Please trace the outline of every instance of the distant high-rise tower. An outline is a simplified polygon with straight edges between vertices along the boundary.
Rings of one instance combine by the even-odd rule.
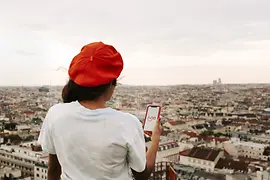
[[[221,78],[219,78],[218,81],[219,84],[222,84]]]
[[[39,88],[39,92],[49,92],[51,90],[47,87],[43,86]]]

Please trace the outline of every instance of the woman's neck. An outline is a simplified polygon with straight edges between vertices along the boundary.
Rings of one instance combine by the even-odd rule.
[[[106,102],[102,101],[80,101],[79,103],[86,108],[90,109],[91,110],[106,108]]]

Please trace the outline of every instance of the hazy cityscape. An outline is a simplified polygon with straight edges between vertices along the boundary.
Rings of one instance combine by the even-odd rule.
[[[270,0],[199,0],[195,1],[179,0],[140,0],[128,1],[124,0],[108,1],[75,0],[55,1],[20,0],[8,1],[1,0],[0,9],[0,78],[0,180],[49,180],[53,179],[74,180],[102,180],[114,179],[121,180],[147,178],[151,180],[270,180],[270,17]],[[134,121],[126,121],[126,112],[135,115],[143,125],[146,117],[146,109],[149,104],[157,104],[162,106],[160,117],[162,129],[157,128],[151,139],[148,132],[144,132],[135,117],[127,115],[137,123],[125,126]],[[59,131],[44,120],[50,108],[59,103],[63,103],[62,92],[65,83],[64,103],[68,103],[79,99],[82,106],[79,111],[74,107],[61,110],[55,110],[56,114],[45,119],[54,120],[64,115],[56,124]],[[107,111],[97,116],[95,111],[106,109],[122,116],[107,116]],[[73,103],[58,105],[65,107]],[[113,97],[107,102],[114,89]],[[113,138],[122,142],[116,144]],[[117,128],[108,129],[116,124]],[[111,121],[112,117],[119,122]]]
[[[270,84],[225,84],[219,79],[208,85],[186,85],[164,86],[133,86],[121,85],[117,87],[115,95],[108,105],[113,108],[134,114],[143,122],[147,105],[151,103],[157,103],[162,105],[161,121],[164,130],[160,143],[156,161],[156,169],[151,179],[205,179],[214,180],[249,179],[260,180],[269,179],[270,153]],[[45,86],[43,87],[0,87],[0,94],[0,144],[0,178],[5,179],[24,179],[45,180],[47,175],[48,154],[43,153],[37,141],[41,125],[49,107],[57,103],[61,103],[61,93],[62,87],[55,87]],[[146,147],[150,140],[146,137]]]

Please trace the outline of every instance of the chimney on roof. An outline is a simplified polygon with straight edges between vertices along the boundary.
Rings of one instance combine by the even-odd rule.
[[[38,152],[42,151],[42,150],[41,146],[39,146],[31,144],[31,147],[32,151]]]

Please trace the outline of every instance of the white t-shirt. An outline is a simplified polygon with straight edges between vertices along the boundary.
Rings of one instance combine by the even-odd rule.
[[[43,123],[38,141],[41,145],[43,150],[50,154],[56,154],[61,165],[62,169],[62,180],[127,180],[132,179],[130,169],[131,168],[138,172],[142,172],[146,167],[145,144],[144,134],[142,126],[139,120],[135,116],[108,108],[92,110],[87,109],[78,102],[71,102],[73,103],[57,104],[50,108]]]

